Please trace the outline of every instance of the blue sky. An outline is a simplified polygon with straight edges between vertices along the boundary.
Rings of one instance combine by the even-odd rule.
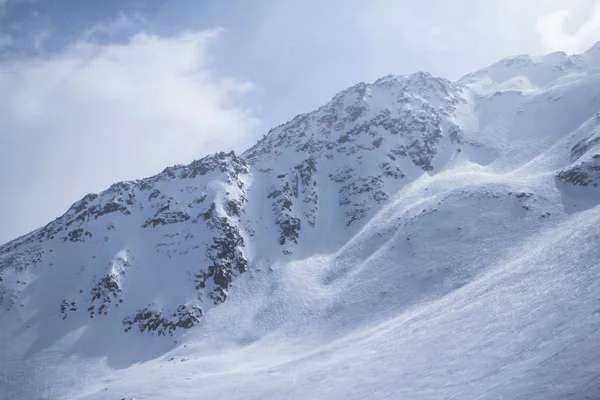
[[[241,151],[274,126],[323,104],[337,92],[360,81],[372,81],[386,74],[405,74],[424,70],[451,80],[510,55],[525,53],[536,54],[560,50],[578,54],[600,40],[600,1],[592,0],[368,0],[289,1],[263,0],[177,1],[147,0],[0,0],[0,188],[0,242],[7,241],[55,218],[86,193],[101,191],[115,181],[145,177],[175,163],[186,163],[218,150]]]

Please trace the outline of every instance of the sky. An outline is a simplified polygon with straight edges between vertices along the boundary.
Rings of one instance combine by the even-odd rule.
[[[359,82],[369,82],[387,74],[408,74],[423,70],[452,80],[511,55],[559,52],[582,53],[600,39],[600,0],[250,0],[0,0],[0,231],[0,244],[50,222],[87,193],[102,191],[115,182],[151,176],[170,165],[187,163],[217,151],[242,151],[275,126],[322,105],[340,91]]]

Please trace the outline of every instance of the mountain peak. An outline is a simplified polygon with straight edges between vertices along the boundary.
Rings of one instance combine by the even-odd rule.
[[[505,84],[523,90],[546,86],[559,79],[572,73],[578,73],[587,69],[595,64],[596,53],[593,48],[583,55],[569,55],[563,51],[559,51],[539,56],[521,55],[504,58],[488,67],[466,75],[457,82],[461,85],[490,85]]]
[[[297,153],[308,152],[312,155],[335,151],[346,154],[353,154],[371,147],[371,142],[385,137],[390,133],[406,138],[413,137],[410,126],[418,124],[421,133],[432,129],[441,133],[440,123],[460,101],[459,89],[451,82],[441,78],[437,78],[426,72],[419,72],[409,75],[389,75],[381,78],[372,83],[360,83],[338,93],[326,104],[312,112],[299,115],[289,122],[272,129],[264,138],[242,155],[249,164],[268,163],[282,155],[289,159],[290,154],[283,149],[292,148]],[[414,147],[419,149],[422,143],[415,137]],[[430,166],[430,160],[423,165]]]
[[[584,55],[511,56],[456,83],[421,72],[405,76],[389,75],[370,83],[359,83],[335,95],[327,104],[273,129],[243,155],[221,152],[186,164],[169,167],[153,177],[114,184],[102,193],[86,195],[57,220],[0,248],[0,363],[11,368],[1,368],[0,398],[28,398],[104,400],[110,398],[291,398],[366,398],[377,388],[376,398],[392,398],[399,393],[422,393],[425,398],[484,398],[492,393],[502,398],[596,398],[593,353],[600,338],[596,308],[600,290],[597,264],[600,216],[600,76],[593,69],[600,52]]]

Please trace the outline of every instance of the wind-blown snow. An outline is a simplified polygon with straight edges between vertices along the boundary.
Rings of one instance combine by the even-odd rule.
[[[384,77],[372,84],[361,83],[335,96],[327,105],[275,128],[244,154],[220,153],[184,166],[170,167],[152,178],[116,184],[101,194],[85,196],[55,222],[0,247],[0,398],[7,399],[381,399],[600,399],[600,305],[600,118],[600,46],[578,56],[556,53],[541,57],[515,56],[453,82],[423,74]]]

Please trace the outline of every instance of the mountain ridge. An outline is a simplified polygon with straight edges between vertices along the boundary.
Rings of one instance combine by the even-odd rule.
[[[527,245],[572,260],[568,268],[582,267],[582,276],[594,277],[593,261],[598,255],[591,241],[573,243],[560,229],[578,237],[599,238],[593,221],[600,221],[600,60],[595,47],[582,55],[556,53],[541,57],[512,57],[453,82],[424,73],[380,78],[371,84],[360,83],[337,94],[330,102],[273,129],[241,155],[222,152],[182,165],[172,166],[149,178],[117,183],[99,194],[88,194],[48,225],[0,246],[0,327],[0,337],[17,345],[0,349],[0,361],[19,366],[16,373],[6,371],[7,395],[22,396],[38,387],[25,385],[17,373],[61,345],[75,360],[105,358],[110,368],[81,364],[110,375],[111,368],[135,374],[148,366],[163,367],[162,355],[184,352],[181,342],[197,351],[185,353],[207,367],[218,363],[211,358],[235,354],[247,363],[244,354],[269,348],[269,340],[284,349],[265,368],[285,377],[286,366],[277,357],[299,364],[323,351],[340,361],[349,358],[338,346],[349,341],[359,343],[360,353],[372,360],[368,344],[390,331],[420,332],[424,343],[435,343],[410,321],[422,314],[455,326],[449,315],[468,317],[455,309],[442,318],[435,309],[453,298],[466,308],[470,296],[486,297],[483,287],[498,279],[509,283],[486,288],[499,295],[518,285],[508,278],[516,274],[524,281],[550,279],[535,291],[562,299],[563,303],[539,303],[540,310],[572,304],[560,287],[548,287],[568,265],[549,261],[542,253],[527,254]],[[560,354],[595,354],[584,342],[573,342],[574,332],[561,330],[568,316],[548,318],[529,310],[537,319],[513,319],[507,310],[498,309],[500,325],[513,324],[523,331],[538,324],[552,326],[572,348]],[[548,384],[503,347],[504,335],[492,330],[477,343],[499,339],[494,346],[515,369],[523,368],[521,388],[528,377],[539,385]],[[71,382],[50,398],[108,399],[102,392]],[[493,379],[480,387],[453,388],[455,396],[492,395]],[[281,385],[277,395],[322,397],[327,385],[291,393]],[[576,384],[529,392],[558,398],[574,391]],[[527,351],[527,346],[538,346],[523,339],[524,353],[556,367],[548,353]],[[482,349],[482,362],[490,364],[490,376],[508,377]],[[600,290],[590,285],[576,313],[586,316],[588,299]],[[445,386],[433,383],[422,391],[441,396]],[[34,369],[39,382],[58,378]],[[444,367],[415,354],[422,366]],[[565,287],[576,287],[576,277],[562,277]],[[587,324],[576,321],[593,335],[594,313]],[[235,395],[217,384],[214,395]],[[515,313],[528,316],[525,299]],[[290,343],[310,350],[300,357]],[[544,339],[547,346],[559,350],[556,340]],[[530,258],[536,267],[528,271],[522,264]],[[465,349],[470,346],[453,335],[449,337]],[[300,371],[307,380],[318,380],[307,370]],[[380,382],[389,385],[392,377],[382,373]],[[399,347],[394,354],[406,355],[410,348]],[[396,389],[413,387],[405,378]],[[58,360],[67,368],[74,361]],[[160,398],[148,391],[143,398]],[[578,246],[585,259],[572,250]],[[491,323],[483,313],[478,319]]]
[[[467,74],[453,83],[445,78],[436,78],[427,72],[420,71],[413,74],[407,75],[388,75],[378,79],[372,84],[368,84],[361,82],[340,92],[333,97],[331,101],[315,110],[310,112],[298,115],[291,120],[281,124],[274,128],[270,129],[263,139],[258,142],[242,153],[242,157],[260,144],[267,136],[277,129],[294,123],[294,121],[307,115],[316,113],[323,109],[340,97],[358,87],[363,87],[369,85],[375,85],[390,79],[405,79],[409,80],[414,77],[420,77],[427,76],[431,78],[435,81],[442,82],[453,85],[458,82],[458,86],[466,85],[465,79],[477,73],[477,72]],[[584,53],[580,55],[569,55],[562,51],[551,53],[547,55],[534,57],[524,54],[505,58],[492,65],[493,66],[509,63],[513,60],[527,59],[528,61],[539,60],[543,62],[544,59],[551,58],[557,55],[564,59],[569,60],[574,57],[580,60],[586,55],[598,53],[600,57],[600,41],[598,41]],[[198,160],[195,160],[188,164],[177,164],[166,168],[161,172],[151,177],[125,181],[120,181],[112,185],[111,188],[116,185],[147,180],[158,176],[173,168],[184,167],[202,161],[202,159],[214,156],[215,155],[208,155]],[[6,246],[43,228],[41,227],[31,232],[0,245],[0,247]],[[89,193],[73,204],[70,209],[76,204],[83,200],[88,196],[98,195],[100,193]],[[597,66],[592,63],[592,68],[600,68],[600,59],[599,57]],[[227,152],[221,152],[215,154],[225,153]],[[487,70],[483,69],[478,72]],[[106,191],[110,190],[109,187]]]

